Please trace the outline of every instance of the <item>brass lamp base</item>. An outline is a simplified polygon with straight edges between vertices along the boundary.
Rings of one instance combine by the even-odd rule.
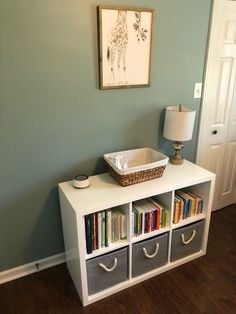
[[[172,143],[172,148],[175,150],[175,154],[169,158],[170,163],[175,165],[179,165],[183,164],[183,159],[181,155],[180,156],[180,151],[182,150],[184,146],[182,142],[177,142],[177,141]]]

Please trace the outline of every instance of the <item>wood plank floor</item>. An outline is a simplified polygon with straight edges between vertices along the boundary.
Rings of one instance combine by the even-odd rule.
[[[215,314],[236,313],[236,205],[232,205],[212,213],[207,255],[156,277],[125,290],[105,299],[83,308],[68,272],[65,264],[60,265],[20,279],[6,283],[0,286],[0,314],[6,314],[15,313],[19,314],[38,313],[71,313],[100,314],[133,313],[137,314],[170,313],[192,314],[197,313]]]

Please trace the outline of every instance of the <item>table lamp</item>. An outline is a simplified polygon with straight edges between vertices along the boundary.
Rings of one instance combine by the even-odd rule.
[[[175,150],[175,154],[169,158],[171,164],[180,165],[183,163],[183,159],[179,152],[184,148],[183,142],[186,141],[191,140],[193,131],[195,117],[196,111],[193,110],[182,105],[177,106],[168,106],[166,109],[164,128],[163,136],[168,139],[174,141],[172,144],[172,148]]]

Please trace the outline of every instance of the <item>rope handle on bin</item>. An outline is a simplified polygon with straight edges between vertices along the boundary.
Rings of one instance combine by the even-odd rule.
[[[159,249],[159,243],[156,243],[156,245],[155,252],[152,254],[148,254],[146,248],[143,248],[143,252],[145,256],[145,257],[150,259],[155,257],[158,253]]]
[[[181,235],[182,240],[182,244],[186,245],[190,243],[191,243],[194,238],[196,234],[196,230],[194,229],[191,236],[188,240],[185,240],[185,237],[183,233]]]
[[[117,258],[115,258],[113,262],[113,266],[110,268],[109,268],[103,264],[101,263],[98,264],[98,266],[107,272],[111,272],[114,271],[117,266]]]

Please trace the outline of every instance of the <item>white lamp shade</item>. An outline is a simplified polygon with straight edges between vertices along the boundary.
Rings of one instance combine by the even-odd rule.
[[[164,128],[163,136],[168,139],[175,141],[179,141],[181,142],[190,140],[192,137],[193,130],[196,111],[193,110],[184,106],[180,106],[182,111],[179,111],[179,106],[168,106],[166,109]]]

